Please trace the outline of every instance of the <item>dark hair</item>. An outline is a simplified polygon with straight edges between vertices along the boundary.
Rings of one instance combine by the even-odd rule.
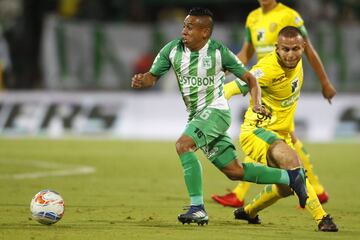
[[[209,9],[200,7],[196,7],[191,9],[190,10],[188,15],[195,16],[208,16],[212,18],[213,18],[213,14]]]
[[[212,33],[214,25],[213,20],[213,14],[209,9],[200,7],[196,7],[191,9],[190,10],[188,15],[192,16],[203,17],[208,17],[209,21],[206,21],[205,23],[205,27],[208,27],[210,30],[210,36]]]
[[[283,28],[282,28],[279,33],[278,36],[282,36],[284,37],[291,38],[299,36],[299,35],[302,36],[302,34],[300,30],[296,27],[292,26],[287,26]]]

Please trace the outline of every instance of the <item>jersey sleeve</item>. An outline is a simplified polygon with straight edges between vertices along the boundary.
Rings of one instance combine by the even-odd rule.
[[[245,37],[244,37],[246,42],[249,43],[251,43],[252,42],[251,37],[251,32],[249,23],[250,21],[250,16],[249,14],[246,20],[245,27]]]
[[[308,37],[308,34],[302,18],[298,12],[294,10],[292,10],[290,16],[291,16],[290,19],[291,23],[290,21],[289,25],[292,25],[298,28],[302,34],[303,37],[306,38]]]
[[[163,75],[170,69],[171,65],[169,55],[173,45],[172,41],[162,48],[155,58],[152,65],[150,69],[150,73],[155,76],[160,77]]]
[[[232,81],[226,84],[225,83],[224,89],[225,97],[228,101],[232,96],[236,95],[241,94],[244,96],[248,93],[249,89],[246,83],[245,83],[239,79],[236,79]]]
[[[244,64],[239,60],[235,54],[230,51],[227,47],[223,46],[222,45],[221,50],[222,66],[224,70],[227,70],[234,74],[237,77],[241,78],[241,77],[244,73],[248,71]]]

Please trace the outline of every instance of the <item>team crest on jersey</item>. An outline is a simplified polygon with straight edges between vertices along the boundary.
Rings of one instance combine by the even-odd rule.
[[[298,25],[303,21],[301,17],[299,16],[298,15],[295,19],[295,24]]]
[[[257,30],[257,41],[260,42],[261,42],[265,40],[265,30],[264,29],[261,29]]]
[[[257,79],[261,78],[264,74],[264,73],[261,69],[257,69],[253,71],[250,72],[254,75],[254,77]]]
[[[274,22],[270,24],[269,27],[269,31],[271,32],[275,32],[277,28],[278,24],[277,26],[277,23],[274,23]]]
[[[211,57],[209,56],[205,56],[204,58],[203,56],[202,64],[205,69],[209,69],[212,68],[212,64]]]
[[[299,83],[298,85],[299,81],[298,77],[296,77],[291,83],[292,93],[295,92],[295,91],[298,87]]]

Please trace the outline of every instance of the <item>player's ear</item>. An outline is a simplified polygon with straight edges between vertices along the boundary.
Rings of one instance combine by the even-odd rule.
[[[207,27],[203,29],[203,38],[205,39],[210,37],[211,33],[211,32],[210,28]]]
[[[303,38],[305,37],[301,38],[303,39],[303,48],[305,49],[309,46],[311,46],[311,43],[308,41],[311,41],[307,38]]]

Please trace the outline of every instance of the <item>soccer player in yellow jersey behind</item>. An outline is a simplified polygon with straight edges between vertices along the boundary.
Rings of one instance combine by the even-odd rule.
[[[276,40],[280,29],[286,26],[292,26],[296,27],[300,30],[306,44],[304,51],[307,58],[319,79],[322,89],[322,94],[330,103],[336,92],[333,86],[329,81],[321,61],[316,51],[312,45],[309,38],[301,16],[294,10],[274,0],[258,0],[261,7],[251,12],[248,16],[246,21],[245,36],[245,40],[241,50],[237,55],[240,60],[247,65],[255,52],[258,60],[262,59],[267,54],[273,51]],[[320,183],[317,176],[313,173],[313,167],[310,162],[309,155],[303,146],[302,142],[295,135],[293,126],[291,134],[291,139],[297,153],[303,163],[305,169],[310,182],[313,186],[316,193],[321,203],[328,202],[328,195],[324,188]],[[244,205],[244,198],[251,184],[247,182],[242,182],[230,193],[223,195],[213,195],[212,198],[219,203],[225,206],[240,207]],[[244,162],[251,162],[254,160],[246,157]],[[227,95],[231,95],[231,93],[224,93]]]
[[[274,51],[268,54],[257,63],[250,71],[257,79],[262,90],[262,95],[261,100],[264,107],[272,113],[270,117],[263,116],[252,111],[253,102],[250,99],[250,106],[246,112],[244,122],[241,127],[240,142],[243,152],[250,158],[259,163],[266,165],[283,169],[293,169],[299,162],[299,156],[294,150],[290,134],[293,130],[294,117],[303,81],[303,70],[301,57],[306,44],[299,29],[292,26],[287,26],[280,31],[278,37],[276,46]],[[244,208],[240,208],[234,211],[235,219],[245,220],[253,224],[259,224],[260,220],[258,216],[258,212],[274,203],[281,198],[293,195],[289,187],[282,185],[267,185],[261,193],[249,204]],[[312,215],[318,226],[319,231],[339,231],[331,216],[325,212],[312,186],[307,178],[306,183],[309,198],[306,200],[306,208]],[[237,84],[227,85],[233,89],[227,89],[234,94],[241,92]],[[235,83],[240,80],[236,79]]]

